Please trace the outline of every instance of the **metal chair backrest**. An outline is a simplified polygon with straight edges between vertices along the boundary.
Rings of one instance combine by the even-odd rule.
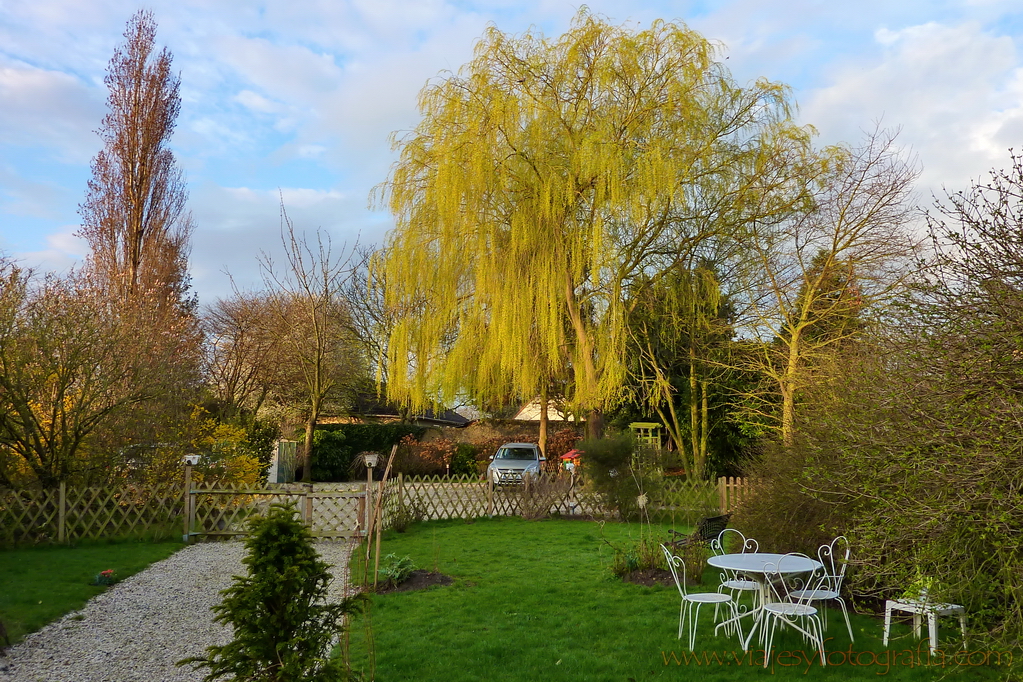
[[[669,570],[672,574],[680,595],[684,598],[688,595],[685,587],[686,575],[686,569],[684,561],[679,556],[673,555],[669,549],[664,544],[660,544],[665,555]],[[681,581],[678,572],[678,568],[681,568]]]
[[[728,553],[738,553],[757,552],[759,548],[758,542],[752,538],[747,539],[740,531],[730,528],[726,528],[720,532],[718,536],[710,543],[711,550],[717,555],[722,555]]]
[[[765,574],[768,596],[768,601],[782,602],[807,605],[812,601],[814,591],[823,588],[826,583],[826,576],[821,573],[813,573],[804,580],[793,577],[802,572],[791,570],[794,560],[809,558],[803,553],[790,553],[784,555],[776,562],[769,563],[765,568]]]
[[[836,592],[840,592],[845,575],[851,551],[848,540],[845,536],[838,536],[830,543],[821,546],[818,551],[818,558],[823,565],[826,582],[826,586]]]

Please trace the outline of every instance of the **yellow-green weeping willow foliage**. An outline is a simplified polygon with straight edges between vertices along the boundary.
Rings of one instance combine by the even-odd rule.
[[[792,168],[810,157],[810,130],[792,125],[787,87],[762,80],[740,88],[714,56],[715,46],[683,25],[656,22],[646,32],[613,26],[583,10],[567,34],[553,40],[534,33],[509,37],[491,26],[477,46],[474,59],[458,72],[428,85],[420,95],[421,122],[412,133],[394,141],[400,156],[387,183],[377,189],[397,219],[379,267],[387,284],[386,302],[397,315],[388,350],[390,396],[416,408],[467,393],[479,399],[537,395],[553,380],[571,374],[575,412],[598,411],[615,404],[623,396],[627,318],[631,289],[640,280],[648,285],[710,237],[729,233],[732,227],[788,208],[793,200]]]

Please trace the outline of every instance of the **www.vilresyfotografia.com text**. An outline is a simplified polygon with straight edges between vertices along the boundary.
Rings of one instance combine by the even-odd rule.
[[[885,675],[893,668],[903,667],[908,668],[926,667],[939,668],[992,666],[1011,666],[1013,659],[1012,651],[950,650],[936,649],[932,656],[929,652],[926,640],[922,640],[916,649],[872,651],[868,650],[854,650],[852,643],[847,650],[825,650],[823,663],[827,666],[850,666],[875,668],[878,675]],[[773,672],[778,669],[802,668],[807,672],[811,666],[822,664],[820,650],[772,650],[769,659],[767,651],[754,649],[745,652],[735,651],[661,651],[664,666],[745,666],[770,668]]]

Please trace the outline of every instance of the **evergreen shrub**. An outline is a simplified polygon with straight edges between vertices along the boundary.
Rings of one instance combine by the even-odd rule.
[[[476,463],[476,459],[477,447],[472,444],[466,443],[458,443],[450,464],[450,469],[451,475],[464,475],[477,476],[479,473]]]
[[[345,617],[356,611],[357,597],[348,598],[337,604],[325,604],[331,574],[313,546],[309,530],[297,519],[294,505],[273,504],[265,516],[252,519],[249,528],[250,535],[245,544],[248,553],[242,562],[248,568],[246,576],[235,576],[232,586],[223,591],[224,599],[214,610],[216,622],[230,625],[235,633],[232,641],[224,646],[208,646],[206,656],[186,659],[177,664],[209,668],[204,682],[223,678],[235,682],[285,682],[341,680],[352,678],[343,658],[332,654],[342,631]]]

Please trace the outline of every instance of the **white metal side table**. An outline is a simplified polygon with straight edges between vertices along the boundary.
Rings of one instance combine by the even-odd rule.
[[[929,649],[931,657],[937,648],[937,617],[942,616],[958,615],[964,646],[966,646],[966,615],[964,606],[954,604],[929,602],[924,594],[924,599],[909,599],[887,600],[886,604],[883,637],[883,646],[887,646],[889,641],[891,617],[893,611],[907,612],[913,614],[914,635],[918,641],[921,636],[921,624],[922,616],[927,616],[928,620]]]

